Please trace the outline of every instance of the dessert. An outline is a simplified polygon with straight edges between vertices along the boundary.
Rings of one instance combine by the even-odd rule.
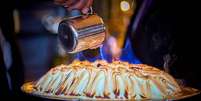
[[[37,81],[32,83],[33,89],[33,93],[38,94],[44,94],[50,96],[54,96],[66,98],[70,97],[74,98],[97,99],[109,99],[113,100],[126,99],[124,100],[131,99],[165,99],[174,98],[178,96],[181,91],[180,87],[174,79],[174,78],[165,72],[153,67],[143,64],[130,64],[126,62],[115,61],[111,63],[102,60],[98,60],[92,63],[87,61],[79,61],[77,60],[72,63],[68,65],[60,65],[53,68]]]

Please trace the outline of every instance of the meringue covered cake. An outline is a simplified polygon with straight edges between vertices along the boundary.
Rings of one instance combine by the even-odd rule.
[[[179,95],[181,91],[180,87],[174,79],[174,78],[165,72],[154,67],[149,66],[144,64],[130,64],[126,62],[115,61],[111,63],[102,60],[98,60],[92,63],[87,61],[79,61],[77,60],[72,63],[68,65],[60,65],[55,67],[50,70],[42,77],[39,80],[32,83],[33,89],[33,93],[41,95],[42,94],[52,96],[67,98],[72,97],[76,98],[93,99],[119,100],[123,99],[128,100],[132,99],[136,100],[145,99],[165,99],[174,98]]]

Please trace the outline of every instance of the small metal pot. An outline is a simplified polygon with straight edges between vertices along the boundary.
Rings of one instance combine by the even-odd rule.
[[[104,24],[102,18],[95,14],[83,15],[80,14],[79,11],[74,11],[74,15],[65,19],[60,23],[58,31],[59,33],[59,38],[61,43],[65,50],[69,53],[74,53],[82,51],[87,49],[91,49],[93,48],[101,45],[105,39],[106,33],[105,29],[106,29]]]

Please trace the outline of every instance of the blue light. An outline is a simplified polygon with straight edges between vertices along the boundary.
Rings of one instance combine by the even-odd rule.
[[[131,44],[129,37],[126,41],[125,47],[123,48],[121,57],[120,58],[121,61],[124,61],[135,64],[140,64],[141,62],[140,61],[135,55],[131,45]]]
[[[106,51],[110,48],[106,45],[104,45],[100,47],[99,50],[99,54],[98,56],[90,57],[90,58],[85,56],[83,53],[84,52],[80,52],[76,54],[76,59],[83,61],[83,60],[87,60],[91,62],[94,62],[96,60],[105,60],[109,62],[112,62],[112,55],[108,52]],[[122,50],[122,53],[120,57],[120,60],[123,61],[135,64],[139,64],[141,63],[140,61],[135,55],[132,48],[131,43],[129,39],[126,40],[126,44],[125,46]]]

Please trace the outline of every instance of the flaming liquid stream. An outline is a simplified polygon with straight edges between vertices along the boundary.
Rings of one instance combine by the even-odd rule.
[[[96,60],[105,60],[109,62],[116,61],[124,61],[134,64],[140,64],[141,62],[135,55],[131,45],[130,39],[127,39],[126,42],[125,46],[122,50],[121,48],[121,52],[120,54],[115,56],[113,55],[109,52],[107,51],[112,47],[107,46],[109,45],[104,44],[98,48],[98,55],[97,55],[93,57],[88,57],[82,52],[77,53],[75,59],[82,60],[80,61],[85,60],[87,60],[91,62],[94,62]],[[90,54],[89,52],[88,54]]]

